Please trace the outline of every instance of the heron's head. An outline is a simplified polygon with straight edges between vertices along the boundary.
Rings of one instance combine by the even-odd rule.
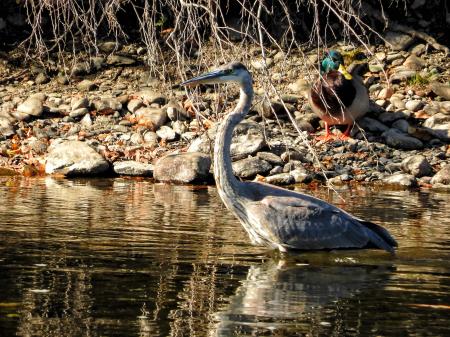
[[[345,78],[349,80],[353,78],[352,77],[351,74],[347,72],[346,68],[344,66],[344,61],[342,56],[338,51],[334,50],[330,50],[326,55],[322,61],[320,66],[320,70],[321,74],[324,74],[330,71],[335,70],[336,70],[343,74]]]
[[[236,82],[240,84],[249,83],[251,84],[251,75],[247,69],[242,63],[236,62],[232,62],[216,69],[212,71],[201,75],[183,82],[179,85],[188,86],[192,86],[200,84],[213,84],[229,82]]]

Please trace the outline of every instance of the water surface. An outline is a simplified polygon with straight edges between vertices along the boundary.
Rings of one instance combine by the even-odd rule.
[[[21,336],[441,336],[450,335],[450,194],[421,191],[389,191],[365,187],[343,187],[339,191],[344,200],[324,189],[312,192],[354,214],[385,226],[398,240],[400,248],[396,257],[377,250],[304,253],[296,256],[284,257],[250,245],[246,233],[219,200],[215,187],[174,186],[155,184],[147,180],[116,179],[70,180],[47,178],[31,179],[0,177],[0,336]]]

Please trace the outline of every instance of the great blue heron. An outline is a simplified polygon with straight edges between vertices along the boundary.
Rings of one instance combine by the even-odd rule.
[[[366,114],[369,109],[369,97],[367,89],[358,73],[359,67],[354,67],[353,72],[349,73],[344,66],[343,56],[335,50],[330,50],[322,61],[320,67],[321,76],[312,86],[309,93],[309,102],[312,109],[325,123],[326,129],[326,133],[324,137],[319,137],[319,139],[330,140],[332,137],[329,131],[329,125],[347,125],[347,128],[341,138],[343,139],[348,138],[350,131],[354,121]]]
[[[376,224],[356,218],[343,210],[317,198],[307,195],[273,186],[268,184],[255,182],[242,182],[236,179],[233,173],[230,154],[230,146],[234,127],[243,120],[250,108],[253,96],[252,79],[251,75],[243,64],[234,62],[208,73],[186,81],[180,85],[211,84],[229,82],[237,82],[240,86],[240,96],[239,101],[235,109],[225,117],[217,131],[214,150],[214,175],[220,197],[228,209],[238,218],[249,235],[252,243],[278,249],[282,252],[290,250],[315,250],[349,248],[362,248],[373,247],[383,249],[392,253],[397,244],[387,230]]]

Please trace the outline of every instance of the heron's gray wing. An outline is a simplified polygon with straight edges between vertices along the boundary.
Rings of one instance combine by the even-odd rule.
[[[248,215],[269,233],[271,240],[277,239],[279,244],[286,248],[297,249],[324,249],[347,248],[362,248],[370,242],[383,249],[392,251],[392,247],[388,245],[375,233],[363,225],[355,218],[338,208],[318,199],[275,196],[267,196],[260,200],[250,203],[247,208]]]

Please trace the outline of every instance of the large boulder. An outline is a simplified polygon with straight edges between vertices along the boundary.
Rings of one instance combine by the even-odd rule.
[[[159,181],[166,182],[191,183],[203,183],[209,181],[212,177],[210,172],[211,162],[209,155],[202,153],[196,152],[194,153],[188,153],[172,154],[159,159],[155,165],[153,174],[155,179]]]
[[[66,141],[50,146],[46,160],[45,169],[46,174],[55,174],[59,173],[67,176],[96,175],[104,172],[109,169],[109,163],[97,152],[94,149],[84,142],[78,141]]]

